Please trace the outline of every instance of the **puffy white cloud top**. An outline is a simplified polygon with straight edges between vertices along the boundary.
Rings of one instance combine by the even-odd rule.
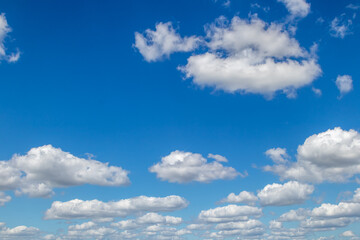
[[[290,97],[294,97],[296,89],[302,87],[311,83],[321,74],[321,70],[314,57],[301,47],[296,39],[291,37],[281,24],[272,23],[268,24],[258,18],[254,17],[249,21],[234,17],[229,25],[226,19],[222,18],[218,19],[216,24],[211,24],[207,29],[206,35],[209,40],[207,44],[211,50],[203,54],[195,55],[188,58],[188,64],[179,68],[185,74],[187,78],[192,78],[194,83],[201,86],[209,86],[229,92],[235,92],[256,93],[271,97],[276,91],[282,91]]]
[[[266,185],[258,194],[259,200],[260,198],[260,203],[264,206],[283,206],[303,203],[307,198],[308,200],[309,195],[313,193],[314,187],[310,185],[306,184],[302,184],[293,180],[282,185],[277,183]]]
[[[192,51],[198,46],[199,38],[194,36],[182,38],[174,29],[171,22],[163,23],[159,22],[156,26],[156,30],[155,31],[148,29],[143,34],[136,32],[135,35],[135,42],[134,46],[138,49],[146,61],[150,62],[152,61],[156,61],[165,57],[169,57],[169,55],[175,52],[187,52]]]
[[[86,184],[90,184],[104,186],[121,186],[130,184],[128,176],[128,172],[120,167],[108,166],[108,163],[103,163],[95,160],[79,158],[67,152],[62,151],[60,148],[55,148],[49,144],[38,148],[33,148],[25,155],[15,155],[8,161],[0,161],[0,190],[16,190],[16,194],[26,194],[32,197],[50,197],[53,193],[53,188],[58,187],[65,187]]]
[[[326,181],[331,182],[344,182],[360,172],[360,134],[354,130],[347,131],[337,127],[318,134],[315,134],[309,137],[305,140],[304,144],[299,146],[297,152],[297,161],[273,165],[275,166],[266,166],[264,170],[274,172],[280,175],[281,178],[286,179],[292,179],[300,181],[313,182],[318,183]]]
[[[207,162],[207,160],[200,154],[176,150],[167,156],[162,158],[161,162],[157,163],[148,169],[151,172],[156,173],[158,178],[171,182],[184,183],[195,181],[200,182],[208,183],[214,180],[223,179],[231,179],[235,178],[239,174],[234,168],[230,167],[225,167],[219,162],[219,155],[209,155],[213,158],[216,157],[216,160],[212,162]],[[220,161],[224,163],[224,158],[221,158]]]

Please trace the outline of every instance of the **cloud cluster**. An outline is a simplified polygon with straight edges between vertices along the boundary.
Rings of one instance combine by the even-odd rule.
[[[332,182],[345,182],[355,175],[360,174],[360,134],[354,130],[347,131],[337,127],[318,134],[314,134],[306,139],[303,145],[300,145],[297,150],[297,161],[276,164],[272,166],[267,166],[263,169],[276,173],[283,179],[290,179],[307,182],[320,183],[325,181]]]
[[[215,161],[209,162],[200,154],[175,150],[177,151],[172,152],[167,156],[163,157],[159,163],[157,163],[149,168],[149,171],[157,174],[157,177],[165,181],[181,183],[186,183],[194,181],[201,182],[209,182],[220,179],[234,179],[239,173],[235,169],[231,167],[227,167],[223,166],[220,162],[225,162],[226,158],[219,155],[214,155],[212,154],[208,156],[215,159]]]
[[[174,29],[171,22],[163,23],[159,22],[156,26],[156,30],[155,31],[148,29],[143,34],[136,32],[135,35],[135,42],[134,46],[138,49],[146,61],[150,62],[159,60],[165,57],[169,57],[171,53],[178,52],[186,52],[193,51],[197,47],[199,42],[199,38],[194,36],[182,38]]]
[[[330,35],[334,37],[344,39],[347,35],[351,34],[351,32],[350,27],[351,27],[353,23],[351,19],[346,18],[344,14],[339,17],[336,17],[331,21],[330,26]]]
[[[15,155],[8,161],[0,161],[0,190],[15,190],[17,194],[25,194],[31,197],[50,197],[53,193],[53,188],[62,187],[66,187],[85,184],[90,184],[104,186],[119,186],[128,185],[130,182],[128,178],[128,172],[124,170],[120,167],[110,166],[106,163],[103,163],[95,160],[79,158],[69,153],[63,151],[50,145],[46,145],[38,148],[33,148],[25,155]]]
[[[182,72],[196,84],[202,87],[210,87],[232,93],[236,92],[261,94],[270,99],[278,90],[290,97],[296,97],[296,89],[310,84],[321,75],[321,69],[317,62],[316,56],[301,47],[299,43],[286,28],[282,23],[266,23],[253,15],[249,20],[235,17],[230,22],[223,17],[218,18],[213,24],[208,24],[205,29],[205,37],[198,37],[194,36],[182,38],[173,28],[171,23],[159,23],[154,31],[147,29],[145,35],[135,32],[135,46],[147,61],[155,61],[174,52],[184,52],[193,51],[200,44],[206,48],[206,53],[194,54],[188,58],[187,64],[178,68]],[[310,12],[310,6],[305,0],[279,0],[287,7],[293,17],[304,17]]]
[[[174,195],[164,197],[151,197],[143,196],[111,202],[104,202],[97,200],[89,200],[87,201],[76,199],[65,202],[57,201],[53,202],[51,208],[45,212],[45,219],[98,219],[120,217],[124,217],[140,213],[149,212],[166,212],[181,209],[187,207],[188,203],[184,198]]]

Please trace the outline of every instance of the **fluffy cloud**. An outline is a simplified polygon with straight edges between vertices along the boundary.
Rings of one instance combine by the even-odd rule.
[[[295,17],[305,17],[309,14],[310,10],[310,4],[305,1],[307,0],[278,0],[278,2],[282,2],[286,7],[291,14]]]
[[[217,24],[213,24],[208,27],[206,33],[208,41],[207,45],[211,51],[202,54],[189,57],[187,65],[178,68],[185,74],[187,78],[192,78],[194,83],[201,86],[209,86],[229,92],[257,93],[270,97],[277,91],[282,91],[290,97],[294,97],[296,89],[310,84],[321,74],[321,70],[314,57],[301,47],[296,39],[291,37],[289,33],[285,30],[282,25],[274,23],[268,24],[259,19],[254,17],[249,21],[234,17],[229,25],[224,17],[217,20]]]
[[[135,42],[134,46],[138,49],[146,61],[150,62],[152,61],[156,61],[164,57],[169,57],[169,55],[175,52],[186,52],[193,51],[197,47],[200,39],[194,36],[182,38],[174,29],[171,22],[166,23],[160,23],[156,25],[156,29],[155,31],[148,29],[143,34],[136,32],[135,35]]]
[[[305,209],[301,209],[303,208],[296,210],[290,210],[290,211],[283,214],[279,217],[278,221],[281,222],[285,222],[300,221],[304,220],[306,217],[310,215],[310,211]]]
[[[245,191],[243,191],[236,195],[234,193],[230,193],[227,197],[221,200],[220,203],[241,203],[254,204],[258,199],[253,193]]]
[[[353,81],[351,76],[347,75],[342,75],[344,76],[338,76],[336,80],[336,85],[340,92],[341,96],[345,95],[346,94],[352,90],[353,90]]]
[[[90,184],[104,186],[119,186],[128,185],[130,182],[128,178],[128,172],[119,167],[110,166],[106,163],[102,163],[95,160],[79,158],[58,148],[55,148],[50,145],[46,145],[38,148],[33,148],[25,155],[15,155],[8,161],[0,161],[0,190],[16,190],[16,194],[26,194],[32,197],[47,197],[53,194],[53,188],[58,187],[65,187],[77,185]]]
[[[294,179],[294,180],[320,183],[325,181],[334,182],[344,182],[355,175],[360,173],[360,134],[354,130],[345,131],[338,127],[318,134],[315,134],[309,137],[305,140],[304,144],[299,146],[297,152],[297,162],[289,162],[282,164],[277,164],[273,166],[266,166],[265,171],[271,171],[279,175],[283,179]]]
[[[7,202],[11,201],[11,197],[6,195],[4,192],[0,192],[0,206],[4,206],[6,202]]]
[[[0,223],[0,238],[3,239],[18,239],[22,238],[31,239],[36,236],[40,233],[40,230],[38,228],[32,227],[22,226],[18,226],[13,228],[9,228],[4,226],[5,225],[4,223]]]
[[[182,223],[182,219],[178,217],[168,216],[163,216],[156,213],[148,213],[134,220],[125,220],[115,223],[112,224],[112,226],[117,227],[121,229],[133,229],[142,227],[146,225],[160,225],[158,224],[165,225],[177,225],[181,223]]]
[[[20,52],[8,54],[6,52],[6,48],[4,44],[5,40],[8,35],[12,30],[8,24],[7,20],[4,13],[0,14],[0,60],[5,60],[9,62],[17,62],[20,57]]]
[[[262,214],[262,210],[259,208],[250,206],[246,206],[228,205],[229,206],[220,207],[203,211],[199,214],[198,218],[202,221],[210,223],[222,223],[227,222],[242,221],[246,221],[252,216],[256,217],[260,217]]]
[[[353,232],[349,230],[350,231],[346,231],[341,234],[341,236],[346,237],[355,237],[356,236]]]
[[[177,150],[162,158],[161,162],[158,163],[149,168],[150,172],[156,173],[158,178],[171,182],[185,183],[193,181],[202,182],[210,182],[214,180],[221,179],[231,179],[235,178],[239,174],[234,168],[230,167],[226,167],[222,165],[219,161],[215,161],[208,163],[206,159],[200,154],[180,151]]]
[[[275,163],[279,164],[286,163],[289,158],[289,156],[286,151],[286,149],[282,148],[273,148],[271,149],[270,149],[265,152],[266,156],[270,157]]]
[[[45,219],[93,219],[119,217],[124,217],[135,214],[146,212],[164,212],[178,210],[187,207],[188,203],[184,198],[174,195],[161,198],[143,196],[112,202],[104,202],[97,200],[92,200],[86,201],[75,199],[67,202],[53,201],[51,208],[45,212]]]
[[[342,17],[336,17],[331,21],[330,26],[330,32],[331,36],[338,38],[344,38],[348,35],[351,34],[350,28],[352,24],[352,20],[345,17],[345,15],[340,16]]]
[[[264,187],[258,194],[260,201],[261,205],[266,206],[283,206],[303,203],[307,198],[308,200],[309,195],[313,193],[314,187],[310,185],[306,184],[302,184],[293,180],[282,185],[274,183],[275,184],[270,184]]]

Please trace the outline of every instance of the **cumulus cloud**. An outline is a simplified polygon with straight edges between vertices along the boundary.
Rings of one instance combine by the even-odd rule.
[[[286,222],[301,221],[305,219],[306,217],[310,215],[310,211],[306,209],[301,208],[297,210],[290,210],[290,211],[283,214],[279,217],[278,221],[281,222]]]
[[[8,161],[0,161],[0,190],[16,190],[16,194],[26,194],[32,197],[50,197],[53,193],[53,188],[60,187],[65,187],[86,184],[90,184],[104,186],[119,186],[128,185],[130,182],[128,178],[128,172],[119,167],[112,166],[108,166],[108,163],[103,163],[95,160],[79,158],[67,152],[62,151],[60,148],[55,148],[49,144],[38,148],[33,148],[25,155],[15,155]]]
[[[351,76],[347,75],[343,75],[341,76],[339,75],[336,80],[336,85],[340,92],[341,96],[342,96],[348,93],[353,90],[353,81]]]
[[[356,235],[351,231],[350,230],[343,232],[341,235],[341,236],[346,237],[356,237]]]
[[[310,10],[310,4],[305,1],[307,0],[279,0],[277,1],[283,3],[291,14],[292,16],[297,17],[301,17],[301,18],[305,17],[309,14]]]
[[[31,239],[36,236],[40,233],[40,230],[38,228],[32,227],[23,226],[19,226],[12,228],[7,227],[0,223],[0,238],[3,239],[17,239],[24,238]]]
[[[266,206],[283,206],[303,203],[314,191],[314,187],[310,185],[306,184],[302,184],[295,181],[291,181],[284,184],[275,184],[277,183],[266,185],[258,194],[260,201],[261,205]]]
[[[309,218],[306,219],[301,222],[301,226],[304,228],[310,229],[314,231],[326,231],[333,230],[347,226],[356,221],[360,220],[360,202],[357,202],[357,198],[356,195],[359,189],[357,189],[352,200],[345,202],[343,201],[337,204],[324,203],[320,206],[313,209],[308,213]]]
[[[294,97],[296,89],[307,85],[311,83],[321,74],[321,70],[314,57],[299,45],[298,41],[294,38],[284,29],[283,25],[274,23],[268,24],[258,18],[254,17],[249,21],[234,17],[229,24],[225,18],[218,19],[216,23],[208,26],[206,32],[208,43],[209,51],[203,54],[190,56],[186,65],[178,68],[185,74],[187,78],[192,78],[194,83],[203,87],[207,86],[227,92],[237,92],[261,94],[269,98],[277,91],[281,91],[285,93],[290,97]]]
[[[197,47],[199,42],[199,38],[194,36],[182,38],[174,29],[171,22],[163,23],[159,22],[156,26],[156,30],[155,31],[148,29],[143,34],[136,32],[135,35],[135,42],[134,46],[138,49],[146,61],[150,62],[159,60],[165,57],[169,57],[169,55],[175,52],[186,52],[193,51]]]
[[[202,212],[198,215],[199,220],[209,223],[222,223],[227,222],[242,221],[246,221],[250,219],[248,218],[252,216],[255,217],[260,217],[262,214],[262,210],[259,208],[251,206],[250,206],[227,205],[227,206],[201,211]]]
[[[163,216],[156,213],[148,213],[136,219],[125,220],[115,223],[112,224],[112,226],[117,227],[121,229],[134,229],[142,227],[148,225],[160,225],[158,224],[165,225],[177,225],[182,223],[182,218],[170,216]]]
[[[330,26],[330,35],[334,37],[343,39],[346,36],[350,34],[351,34],[350,28],[353,23],[351,19],[348,19],[344,16],[346,15],[343,15],[339,17],[336,17],[331,21]]]
[[[306,139],[303,145],[300,145],[297,150],[297,161],[283,164],[276,164],[272,166],[266,166],[264,171],[270,171],[276,173],[283,179],[292,179],[300,181],[319,183],[326,181],[331,182],[345,182],[355,175],[360,173],[360,134],[354,130],[347,131],[337,127],[318,134],[314,134]]]
[[[7,195],[3,192],[0,192],[0,206],[4,206],[6,202],[7,202],[11,201],[11,197]]]
[[[225,198],[220,201],[220,203],[244,203],[252,205],[259,199],[251,192],[243,191],[237,195],[233,193],[231,193]]]
[[[279,164],[286,163],[290,157],[289,156],[287,153],[285,148],[273,148],[271,149],[270,149],[265,152],[266,156],[267,156],[272,159],[275,163]]]
[[[45,212],[45,219],[93,219],[119,217],[124,217],[135,214],[147,212],[166,212],[181,209],[187,207],[188,203],[184,198],[174,195],[164,197],[151,197],[143,196],[111,202],[104,202],[97,200],[91,200],[87,201],[76,199],[65,202],[56,201],[52,203],[52,207]]]
[[[230,167],[226,167],[221,164],[218,160],[212,162],[208,162],[201,154],[179,151],[177,150],[162,158],[160,162],[156,164],[149,168],[149,172],[156,173],[158,178],[165,181],[181,183],[185,183],[194,181],[206,183],[214,180],[223,179],[231,179],[235,178],[239,174],[234,168]]]
[[[6,39],[8,35],[12,30],[8,24],[7,20],[4,13],[1,13],[0,16],[0,60],[5,60],[9,62],[17,62],[20,57],[20,52],[18,51],[15,53],[6,54],[5,40]]]

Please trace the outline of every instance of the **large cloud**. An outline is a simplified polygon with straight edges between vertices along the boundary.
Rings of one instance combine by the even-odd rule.
[[[46,145],[38,148],[33,148],[25,155],[15,155],[8,161],[0,161],[0,190],[16,190],[16,194],[26,194],[32,197],[47,197],[53,194],[53,188],[58,187],[65,187],[86,184],[90,184],[104,186],[119,186],[128,185],[130,182],[128,178],[128,172],[124,170],[120,167],[110,166],[106,163],[103,163],[95,160],[79,158],[69,153],[63,151],[50,145]]]
[[[151,197],[143,196],[112,202],[104,202],[97,200],[91,200],[87,201],[76,199],[67,202],[53,201],[51,208],[46,211],[45,215],[45,219],[99,219],[113,217],[124,217],[135,214],[147,212],[165,212],[177,210],[187,207],[188,203],[184,198],[174,195],[164,197]]]
[[[209,86],[229,92],[234,92],[238,91],[248,93],[257,93],[270,97],[277,91],[284,91],[289,97],[293,97],[296,89],[310,84],[321,74],[321,70],[314,57],[301,47],[296,39],[291,37],[289,33],[285,30],[282,25],[274,23],[268,24],[257,18],[253,18],[249,21],[234,17],[229,25],[223,18],[218,19],[218,24],[213,24],[209,26],[206,33],[209,40],[207,44],[210,50],[204,54],[189,56],[187,65],[178,68],[186,74],[186,78],[193,78],[194,83],[201,86]]]
[[[137,32],[135,34],[135,42],[134,46],[138,49],[146,61],[150,62],[159,60],[165,56],[166,57],[175,52],[186,52],[193,51],[197,46],[200,39],[194,36],[182,38],[174,29],[171,22],[163,23],[159,22],[156,26],[156,30],[155,31],[148,29],[145,31],[145,35]]]
[[[291,181],[284,184],[275,184],[277,183],[266,185],[258,194],[260,202],[263,206],[283,206],[303,203],[307,198],[308,200],[309,195],[313,193],[314,187],[310,185],[306,184],[302,184],[295,181]]]
[[[297,162],[288,162],[265,167],[265,171],[271,171],[279,175],[283,179],[292,179],[302,181],[320,183],[325,181],[332,182],[345,182],[355,175],[360,173],[360,134],[354,130],[347,131],[338,127],[318,134],[315,134],[309,137],[305,140],[304,144],[299,146],[297,152]]]
[[[239,174],[234,168],[230,167],[226,167],[221,164],[218,160],[208,163],[206,159],[200,154],[180,151],[177,150],[162,158],[160,162],[156,164],[149,168],[150,172],[156,173],[158,178],[171,182],[185,183],[193,181],[202,182],[210,182],[214,180],[221,179],[231,179],[235,178]],[[217,155],[216,159],[219,159],[219,155]]]

